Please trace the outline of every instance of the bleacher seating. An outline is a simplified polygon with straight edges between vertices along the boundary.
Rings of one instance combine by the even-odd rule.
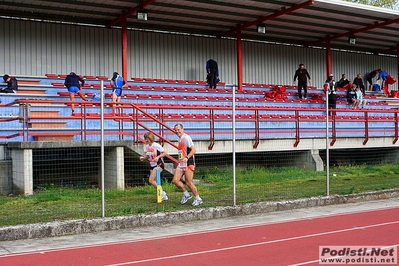
[[[15,100],[22,99],[38,100],[38,104],[32,103],[30,107],[30,121],[28,125],[32,139],[39,140],[54,139],[58,136],[62,139],[81,139],[82,123],[86,123],[87,130],[98,131],[99,101],[93,101],[87,104],[78,103],[75,114],[71,117],[69,98],[69,94],[63,84],[66,74],[47,74],[42,77],[25,77],[20,79],[28,82],[20,82],[18,94],[0,94],[2,100],[0,116],[0,121],[5,125],[0,133],[0,137],[12,140],[21,140],[21,111],[18,103],[11,105]],[[149,78],[131,78],[123,92],[122,102],[132,103],[166,122],[173,123],[177,120],[192,122],[192,126],[198,125],[207,126],[211,117],[210,110],[215,108],[212,118],[217,123],[225,123],[231,120],[231,108],[225,108],[231,106],[233,99],[233,87],[220,82],[217,89],[207,88],[205,81]],[[236,117],[240,123],[249,123],[248,126],[252,126],[255,118],[254,108],[265,108],[272,107],[272,110],[260,110],[259,115],[259,123],[277,123],[282,119],[290,119],[286,123],[295,123],[295,112],[286,109],[295,108],[304,111],[299,116],[304,126],[311,128],[325,118],[325,112],[320,109],[325,107],[325,96],[323,90],[313,86],[309,86],[309,100],[297,99],[295,86],[289,85],[244,83],[243,90],[235,92],[235,101],[237,112]],[[383,110],[394,108],[399,108],[399,100],[380,97],[378,93],[368,92],[365,97],[368,101],[366,108],[353,113],[346,102],[344,90],[338,90],[338,96],[337,107],[340,112],[334,119],[343,123],[350,121],[364,121],[364,110],[370,111],[367,119],[371,121],[389,121],[393,119],[392,113],[384,114]],[[106,76],[82,75],[87,80],[82,90],[88,98],[100,94],[102,80],[104,84],[104,94],[106,103],[110,102],[111,94],[111,87]],[[112,112],[112,106],[108,103],[105,109],[106,125],[110,133],[119,130],[121,123],[127,123],[124,127],[131,127],[135,115],[130,108],[125,108],[122,114],[115,116]],[[159,108],[164,108],[163,114],[159,116]],[[52,101],[40,104],[42,100]],[[144,114],[140,119],[146,119]],[[351,112],[347,116],[344,112]],[[145,121],[152,122],[151,118]]]

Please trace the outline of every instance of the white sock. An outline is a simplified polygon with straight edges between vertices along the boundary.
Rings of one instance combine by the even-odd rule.
[[[190,193],[187,191],[186,191],[182,193],[186,196],[190,196]]]

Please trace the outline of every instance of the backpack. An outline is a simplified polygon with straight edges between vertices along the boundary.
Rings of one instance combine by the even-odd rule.
[[[115,79],[114,84],[114,88],[122,88],[122,87],[124,84],[124,80],[122,76],[118,75],[117,76]]]
[[[372,88],[373,91],[380,91],[381,89],[379,84],[374,84]]]

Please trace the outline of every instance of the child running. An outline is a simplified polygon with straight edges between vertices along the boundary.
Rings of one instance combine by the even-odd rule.
[[[157,188],[156,175],[156,169],[159,168],[161,172],[163,171],[164,167],[164,163],[163,158],[166,154],[163,147],[159,144],[155,142],[155,139],[153,133],[149,132],[147,132],[144,136],[144,138],[146,142],[146,153],[145,155],[140,157],[140,161],[147,160],[150,162],[150,168],[149,183],[155,188]],[[162,190],[161,194],[162,198],[162,202],[168,200],[168,197],[165,191]]]

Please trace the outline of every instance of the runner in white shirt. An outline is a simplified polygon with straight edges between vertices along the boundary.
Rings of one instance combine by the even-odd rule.
[[[176,168],[174,176],[172,182],[184,193],[180,204],[184,204],[193,197],[186,189],[184,185],[181,181],[181,177],[185,174],[185,182],[195,197],[192,206],[197,206],[203,203],[203,201],[200,197],[197,189],[193,182],[193,179],[195,167],[195,161],[194,154],[196,153],[196,149],[190,136],[184,133],[183,125],[177,123],[174,128],[176,135],[179,137],[178,146],[179,163]]]
[[[163,147],[159,144],[155,142],[155,139],[153,133],[149,132],[148,132],[144,135],[144,139],[146,140],[146,153],[145,155],[140,157],[140,161],[147,160],[150,162],[150,168],[149,183],[155,188],[157,188],[156,175],[156,169],[159,168],[161,172],[164,168],[164,163],[163,158],[166,154]],[[168,200],[168,197],[165,191],[162,190],[162,201]]]

